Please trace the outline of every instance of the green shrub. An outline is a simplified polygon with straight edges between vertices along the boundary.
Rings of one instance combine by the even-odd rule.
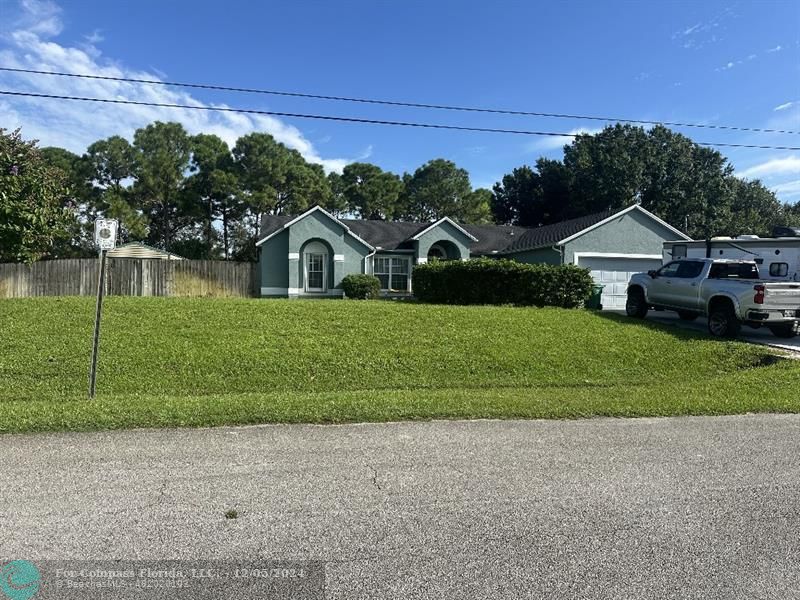
[[[380,287],[380,280],[375,276],[364,274],[348,274],[342,280],[342,287],[347,298],[356,299],[370,299],[379,297]]]
[[[471,304],[499,305],[504,304],[543,306],[555,306],[565,308],[579,307],[588,299],[592,291],[593,282],[588,270],[572,265],[527,264],[511,260],[486,258],[463,261],[434,261],[414,267],[412,278],[414,295],[423,302],[466,305]]]

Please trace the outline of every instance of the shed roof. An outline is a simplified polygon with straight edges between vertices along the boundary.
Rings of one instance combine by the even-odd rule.
[[[108,252],[107,256],[111,258],[140,258],[170,260],[184,260],[184,257],[178,255],[161,249],[150,246],[141,242],[129,242],[116,247]]]

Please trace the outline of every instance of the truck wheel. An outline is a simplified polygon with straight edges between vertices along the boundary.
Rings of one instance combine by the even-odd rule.
[[[642,319],[647,315],[648,307],[643,293],[641,289],[637,287],[628,290],[626,305],[626,314],[630,317]]]
[[[713,308],[710,313],[708,319],[708,329],[712,336],[723,338],[733,338],[737,336],[741,328],[741,322],[738,320],[732,307],[724,304]]]
[[[798,329],[800,322],[794,321],[795,322],[783,323],[769,326],[770,331],[777,337],[782,338],[793,338],[799,334]]]
[[[689,322],[695,321],[698,318],[699,314],[694,312],[686,311],[678,311],[678,315],[681,320]]]

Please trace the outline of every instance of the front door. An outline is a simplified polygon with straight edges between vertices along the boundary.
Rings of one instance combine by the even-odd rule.
[[[326,292],[325,261],[326,255],[318,253],[306,253],[306,292]]]

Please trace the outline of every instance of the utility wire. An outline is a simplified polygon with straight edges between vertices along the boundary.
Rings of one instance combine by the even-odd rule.
[[[218,85],[178,82],[72,73],[7,67],[0,67],[0,71],[99,80],[201,89],[313,99],[417,108],[454,111],[557,118],[577,120],[610,121],[614,122],[725,130],[765,133],[774,133],[800,135],[800,131],[723,125],[648,120],[541,112],[421,103],[327,95]]]
[[[582,134],[491,128],[462,126],[428,123],[409,122],[326,115],[321,115],[211,106],[202,106],[127,100],[72,96],[5,90],[0,90],[0,95],[90,102],[111,104],[145,106],[168,108],[261,115],[358,123],[436,129],[513,134],[535,136],[568,137],[575,138]],[[693,142],[699,145],[706,146],[784,150],[800,150],[800,147],[709,142]]]

